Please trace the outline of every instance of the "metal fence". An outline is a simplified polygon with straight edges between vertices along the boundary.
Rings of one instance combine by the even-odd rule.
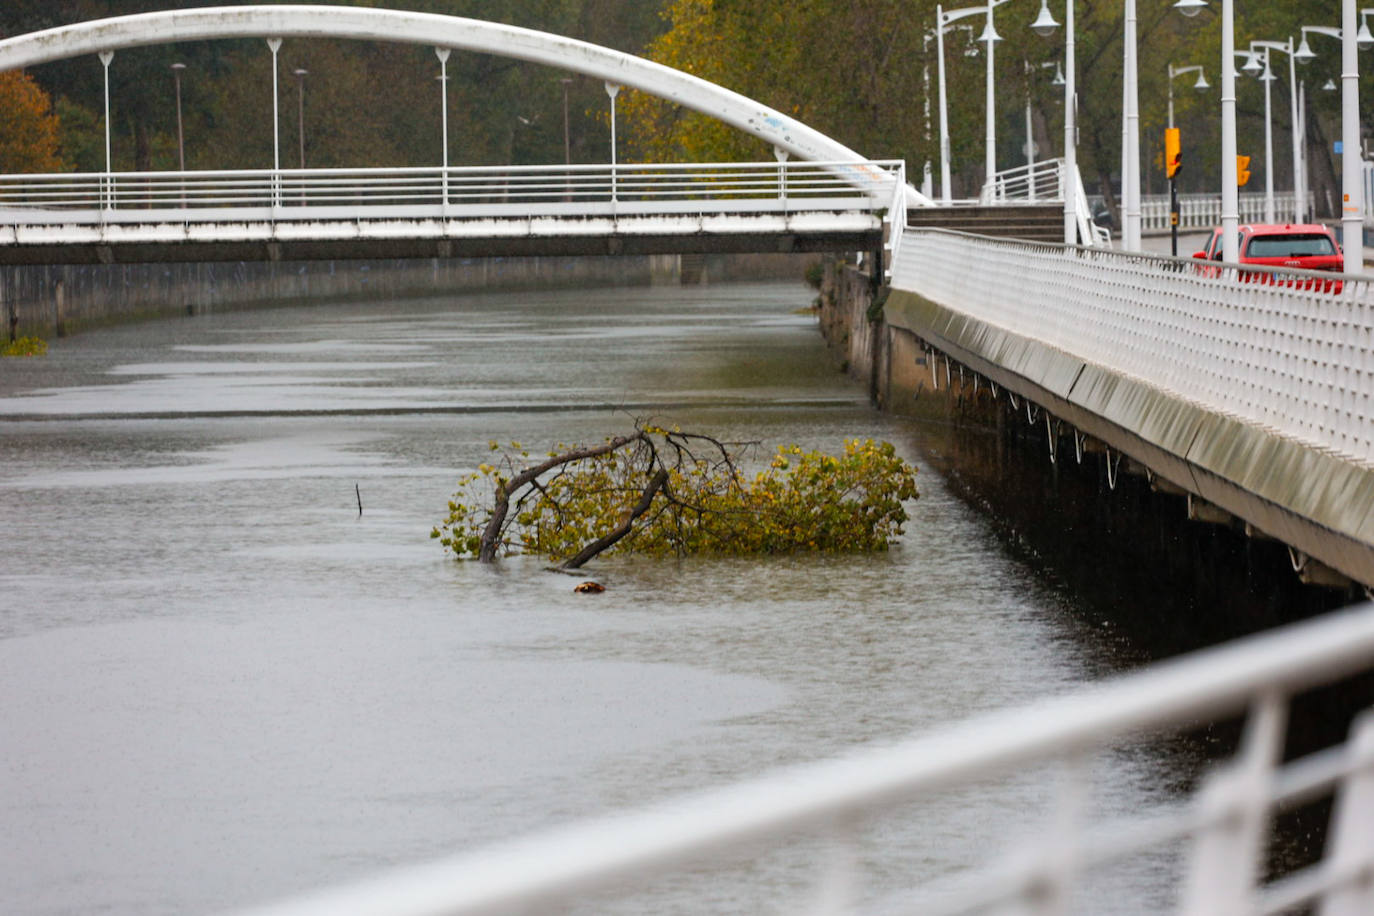
[[[895,268],[893,284],[940,302],[957,303],[960,312],[1136,379],[1181,398],[1367,466],[1374,462],[1374,279],[1364,276],[1257,268],[1095,249],[1076,249],[942,232],[911,231]]]
[[[420,217],[476,218],[720,212],[875,211],[889,207],[903,169],[902,162],[786,162],[767,163],[457,167],[450,168],[274,170],[0,175],[0,224],[21,225],[178,222],[182,223],[248,219],[289,220]]]
[[[1144,850],[1173,846],[1185,850],[1186,870],[1177,894],[1177,912],[1194,916],[1277,914],[1320,903],[1322,916],[1356,916],[1374,911],[1374,714],[1358,717],[1348,743],[1281,765],[1288,700],[1297,692],[1374,667],[1374,606],[1367,605],[1172,661],[1026,708],[983,716],[895,746],[797,768],[614,819],[573,826],[493,848],[387,874],[370,881],[252,910],[242,916],[421,916],[559,912],[595,893],[685,869],[704,870],[703,855],[737,867],[803,831],[830,835],[829,854],[811,868],[818,891],[813,913],[902,912],[926,916],[993,911],[1035,914],[1068,913],[1075,892],[1093,872]],[[1026,850],[972,871],[925,882],[919,860],[905,869],[911,888],[866,895],[856,839],[870,821],[909,804],[911,823],[920,824],[919,805],[1048,762],[1063,768],[1054,812]],[[1190,798],[1102,824],[1089,818],[1080,771],[1086,758],[1131,736],[1176,731],[1236,713],[1248,713],[1239,751]],[[1266,884],[1261,864],[1273,812],[1335,795],[1334,819],[1324,861]],[[1088,902],[1088,912],[1146,909],[1139,902],[1107,897]]]
[[[1064,200],[1064,159],[1047,159],[997,172],[982,192],[982,202],[991,204],[1051,202]]]

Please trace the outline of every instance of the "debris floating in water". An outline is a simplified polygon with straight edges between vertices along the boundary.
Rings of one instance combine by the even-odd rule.
[[[600,593],[606,591],[605,586],[593,581],[587,581],[581,583],[574,587],[574,592],[581,593]]]

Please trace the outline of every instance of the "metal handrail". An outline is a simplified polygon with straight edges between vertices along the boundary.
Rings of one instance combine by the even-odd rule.
[[[1374,716],[1364,715],[1347,746],[1322,756],[1324,771],[1314,780],[1308,762],[1276,766],[1283,739],[1283,704],[1297,692],[1374,668],[1374,605],[1365,605],[1167,662],[1066,696],[977,718],[886,749],[871,749],[670,802],[631,815],[581,825],[391,873],[366,882],[248,911],[242,916],[437,916],[539,911],[557,907],[630,878],[650,877],[750,843],[782,842],[807,829],[831,834],[837,846],[847,847],[862,823],[894,806],[1058,760],[1074,770],[1085,756],[1134,735],[1182,729],[1249,709],[1243,746],[1230,765],[1216,772],[1187,806],[1087,829],[1076,818],[1056,814],[1056,828],[1039,833],[1029,854],[961,878],[957,884],[928,884],[915,902],[903,893],[904,912],[956,914],[1016,903],[1024,913],[1052,913],[1090,866],[1185,838],[1194,841],[1190,872],[1181,903],[1182,913],[1251,912],[1244,901],[1261,900],[1254,912],[1280,912],[1280,905],[1332,902],[1370,891],[1360,881],[1374,864],[1365,834],[1374,814]],[[1299,769],[1304,792],[1337,793],[1336,820],[1326,861],[1266,887],[1257,867],[1267,818]],[[839,849],[840,887],[856,877],[850,849]],[[1079,804],[1077,780],[1067,779],[1060,804],[1071,811]],[[843,899],[832,910],[849,913],[853,899]]]
[[[985,203],[1005,204],[1012,203],[1050,203],[1064,200],[1062,159],[1047,159],[997,172],[985,185],[980,199]]]
[[[976,320],[1049,345],[1088,364],[1104,367],[1186,402],[1305,445],[1359,467],[1374,467],[1374,336],[1374,277],[1243,265],[988,238],[938,230],[909,230],[893,284],[950,306]]]
[[[665,203],[670,208],[685,201],[757,201],[762,211],[820,208],[875,211],[886,207],[905,172],[901,160],[865,163],[815,162],[618,164],[613,171],[608,165],[494,166],[436,168],[235,170],[19,175],[0,176],[0,225],[119,221],[126,223],[215,221],[224,218],[221,209],[266,208],[270,220],[315,219],[314,208],[347,205],[356,207],[407,206],[442,208],[443,215],[458,218],[464,205],[478,203],[527,204],[532,215],[574,202]]]

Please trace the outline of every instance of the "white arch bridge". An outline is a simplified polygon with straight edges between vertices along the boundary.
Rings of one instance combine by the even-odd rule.
[[[699,78],[631,55],[552,34],[465,18],[372,8],[286,5],[211,8],[139,14],[71,25],[0,41],[0,71],[89,54],[108,55],[129,47],[199,40],[256,37],[267,39],[275,56],[278,39],[324,37],[408,43],[503,56],[570,71],[662,97],[722,121],[772,144],[778,161],[756,164],[493,168],[451,168],[447,162],[429,169],[283,170],[278,165],[257,171],[11,176],[0,178],[0,263],[23,263],[543,254],[595,254],[730,251],[873,250],[907,205],[930,203],[906,183],[901,163],[870,160],[790,116]]]

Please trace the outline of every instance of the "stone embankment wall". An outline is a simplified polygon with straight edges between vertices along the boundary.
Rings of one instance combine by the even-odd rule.
[[[937,385],[933,380],[932,367],[944,372],[944,366],[934,366],[915,335],[904,329],[890,326],[881,317],[883,291],[877,291],[868,272],[852,264],[832,259],[827,261],[818,304],[818,318],[821,332],[842,370],[865,384],[875,405],[897,413],[948,419],[959,404],[958,397],[950,398],[951,387],[958,395],[960,379],[955,378],[950,385],[942,374]]]
[[[404,297],[437,293],[565,287],[620,286],[709,282],[736,279],[801,279],[806,261],[798,255],[658,256],[454,259],[22,266],[0,267],[0,314],[4,315],[6,336],[56,337],[110,324],[220,311],[327,301]]]

